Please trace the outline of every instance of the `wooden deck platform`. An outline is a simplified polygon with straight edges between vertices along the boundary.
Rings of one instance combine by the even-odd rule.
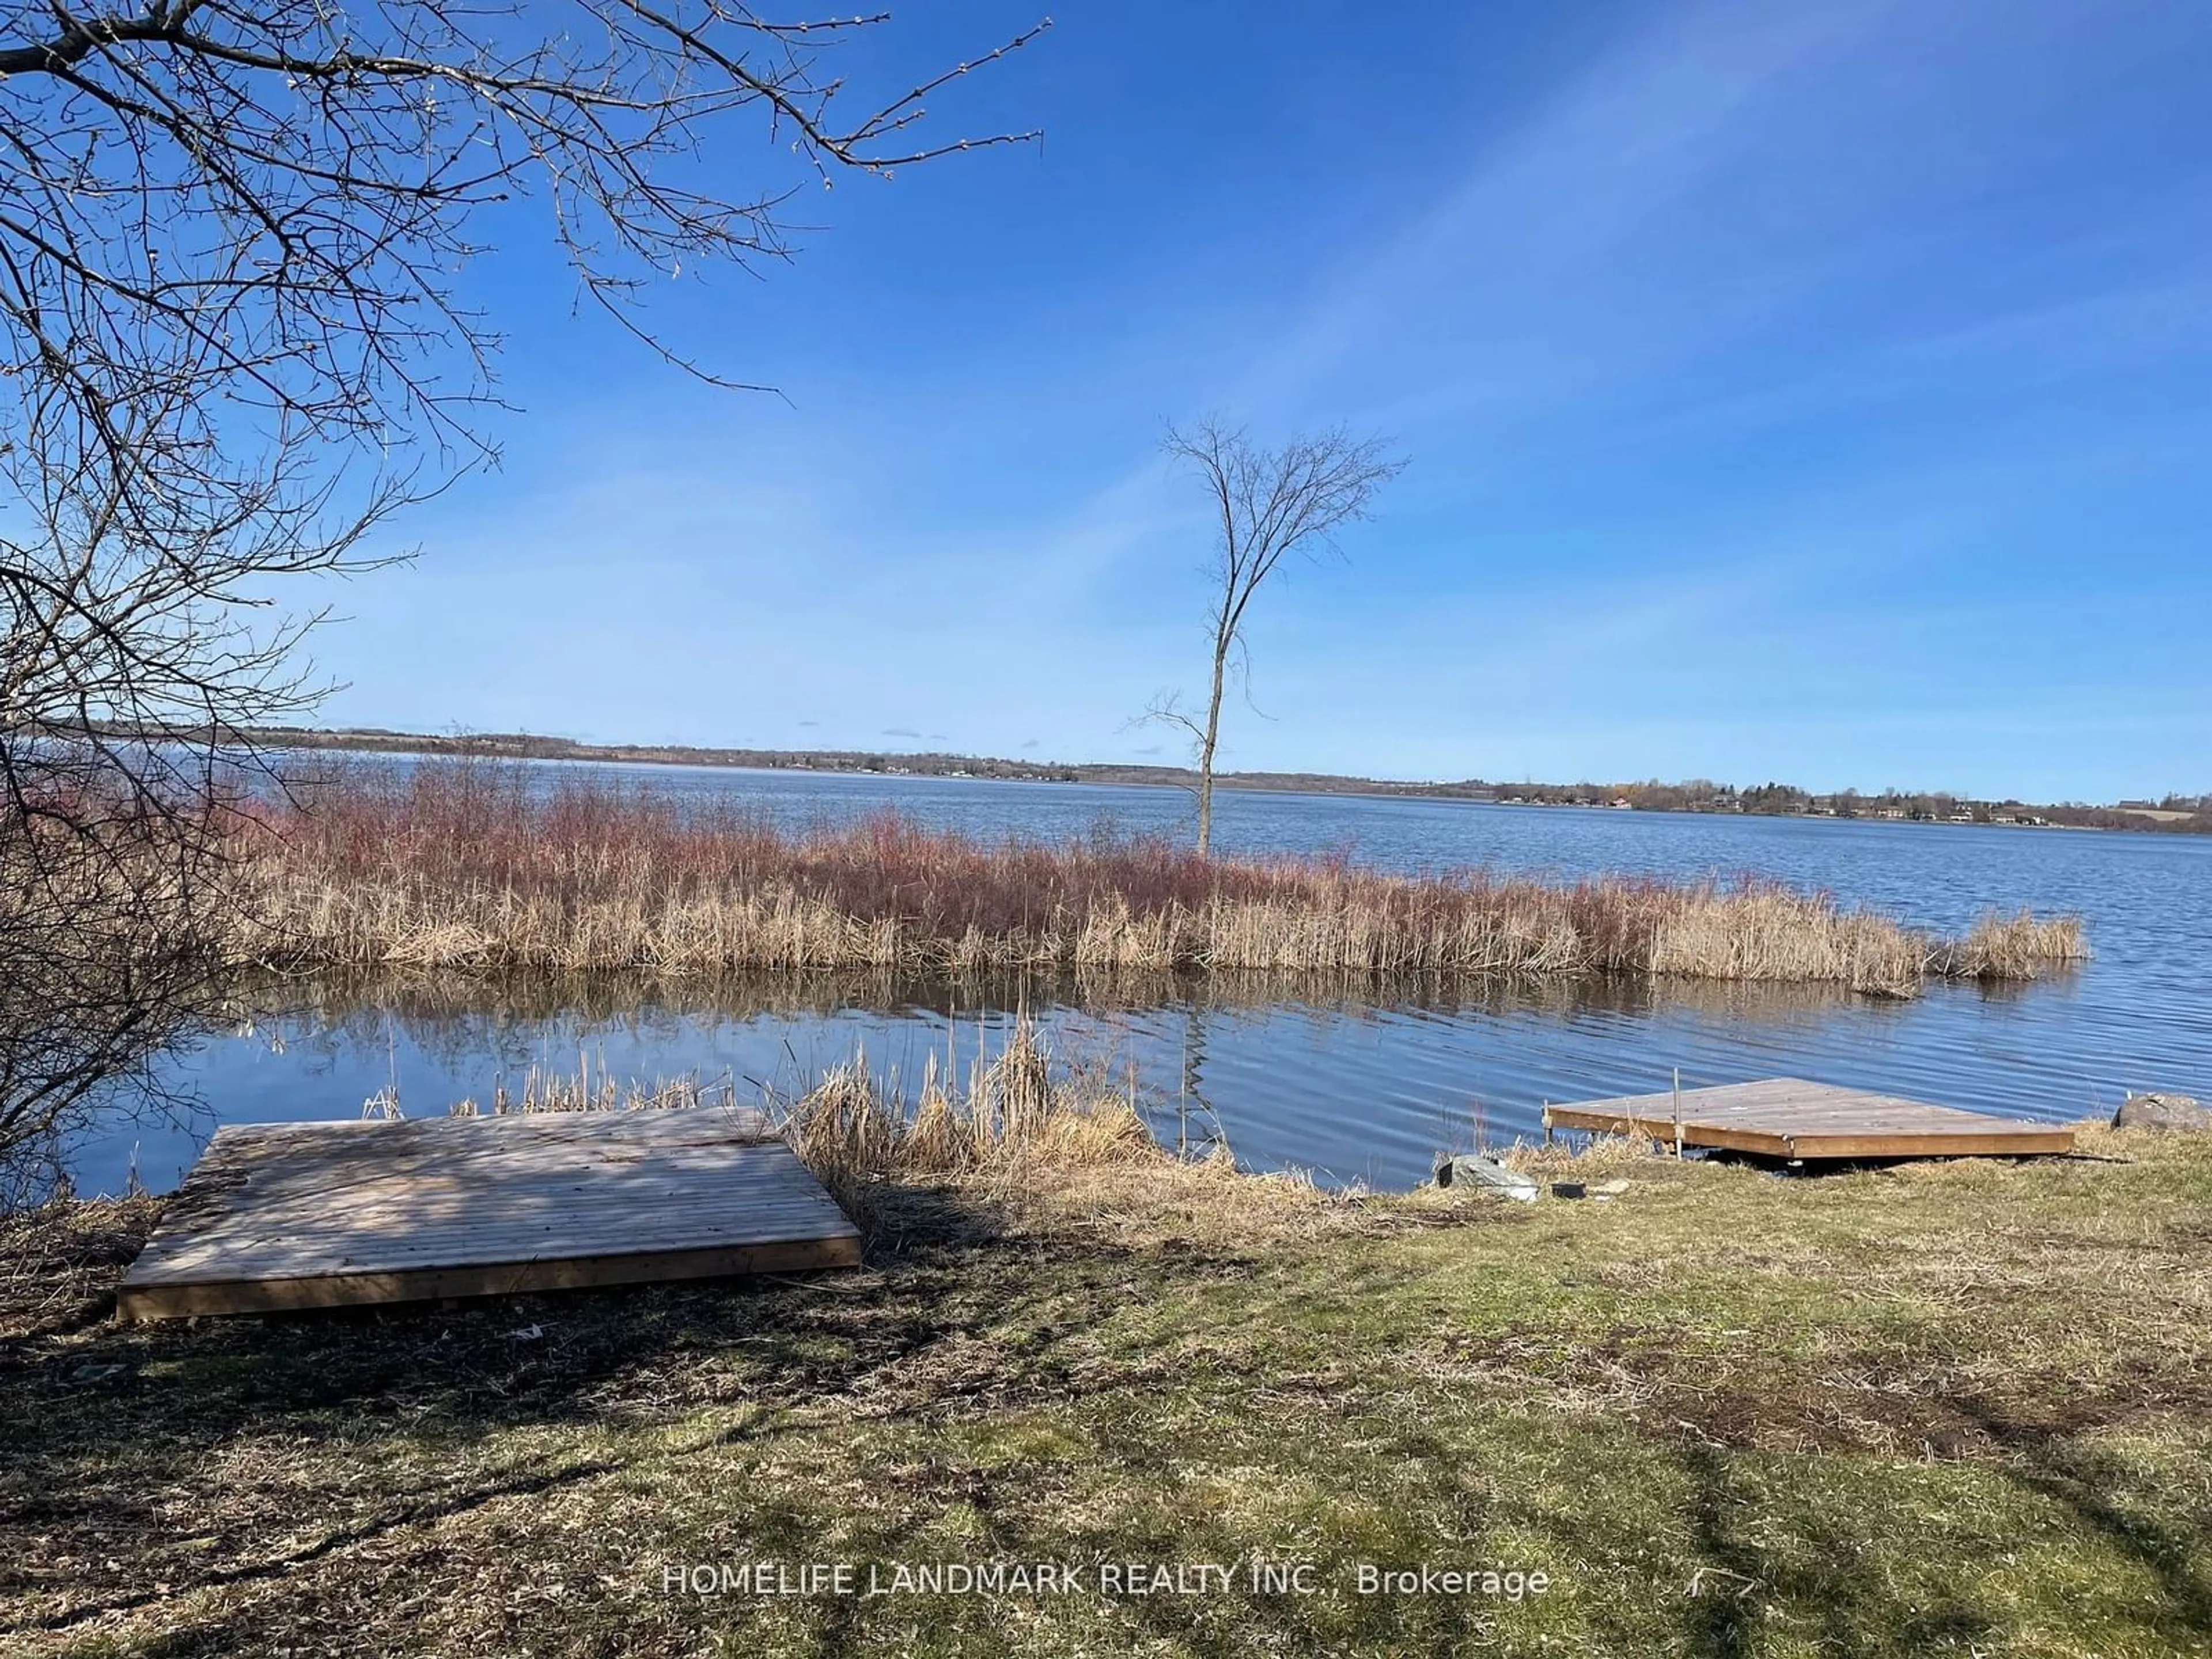
[[[343,1305],[849,1266],[861,1257],[858,1231],[757,1110],[707,1108],[222,1127],[213,1138],[119,1287],[118,1316],[129,1320]]]
[[[1760,1154],[1795,1161],[2065,1153],[2073,1150],[2074,1133],[2069,1127],[2000,1117],[1849,1088],[1787,1078],[1684,1091],[1680,1093],[1680,1144]],[[1670,1091],[1546,1107],[1545,1127],[1643,1134],[1671,1146],[1677,1141],[1675,1093]]]

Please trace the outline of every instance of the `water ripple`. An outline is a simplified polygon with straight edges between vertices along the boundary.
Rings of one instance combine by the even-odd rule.
[[[2212,1097],[2212,838],[1506,807],[1372,798],[1224,794],[1218,830],[1227,850],[1308,851],[1348,844],[1365,860],[1399,870],[1474,866],[1577,876],[1617,872],[1680,877],[1758,872],[1936,929],[1960,930],[1990,908],[2075,911],[2086,916],[2097,959],[2061,981],[1995,992],[1942,985],[1903,1005],[1802,988],[1608,982],[1411,988],[1376,998],[1309,993],[1240,1004],[1232,988],[1190,988],[1094,1006],[1053,994],[828,986],[788,979],[727,994],[532,987],[358,988],[302,1007],[251,1036],[214,1039],[179,1064],[210,1106],[201,1122],[117,1126],[78,1149],[75,1173],[86,1191],[117,1189],[132,1165],[156,1188],[174,1182],[215,1121],[348,1116],[393,1078],[410,1111],[436,1111],[536,1062],[572,1068],[580,1052],[617,1073],[646,1077],[692,1071],[787,1083],[856,1051],[913,1080],[933,1053],[963,1066],[1002,1036],[1024,994],[1060,1044],[1133,1063],[1165,1130],[1210,1114],[1248,1166],[1311,1168],[1334,1180],[1402,1187],[1425,1176],[1435,1152],[1535,1133],[1543,1103],[1666,1088],[1678,1067],[1685,1086],[1791,1074],[2047,1121],[2107,1113],[2130,1089],[2166,1088]],[[1085,834],[1103,818],[1124,829],[1176,829],[1184,808],[1176,792],[654,769],[658,787],[738,794],[793,823],[896,806],[927,823],[986,836]]]

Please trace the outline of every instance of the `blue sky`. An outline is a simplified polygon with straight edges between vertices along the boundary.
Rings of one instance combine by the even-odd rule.
[[[1231,702],[1222,764],[1413,777],[1709,777],[2081,799],[2212,789],[2212,8],[2121,0],[1409,5],[1078,3],[1036,45],[936,101],[939,131],[1042,126],[1042,146],[960,157],[808,195],[795,264],[670,282],[649,317],[675,343],[783,398],[692,385],[589,317],[527,216],[510,216],[467,283],[507,330],[505,461],[392,526],[419,559],[347,583],[316,654],[341,681],[328,721],[720,744],[930,748],[1079,760],[1178,756],[1170,734],[1125,725],[1160,690],[1203,684],[1205,504],[1157,453],[1164,423],[1217,411],[1267,439],[1337,421],[1389,434],[1411,464],[1334,562],[1296,568],[1254,607],[1251,705]],[[1036,19],[1040,6],[910,6],[845,65],[864,91],[982,50]],[[736,188],[781,176],[775,152],[736,132],[711,159]]]

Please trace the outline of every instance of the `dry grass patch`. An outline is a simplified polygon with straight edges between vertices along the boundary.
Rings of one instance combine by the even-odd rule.
[[[1543,1179],[1601,1181],[1614,1176],[1654,1176],[1689,1160],[1678,1159],[1656,1139],[1640,1136],[1609,1134],[1573,1135],[1548,1142],[1518,1141],[1497,1155],[1506,1166]]]
[[[1056,1068],[1047,1042],[1032,1019],[1022,1018],[999,1054],[971,1064],[963,1087],[943,1076],[933,1054],[911,1107],[900,1092],[896,1075],[878,1080],[863,1054],[831,1069],[816,1085],[793,1098],[771,1097],[770,1106],[794,1150],[819,1177],[836,1188],[858,1189],[872,1182],[907,1176],[1001,1176],[1018,1181],[1042,1169],[1058,1172],[1132,1162],[1154,1164],[1166,1158],[1139,1110],[1133,1080],[1116,1090],[1102,1068]]]
[[[907,1099],[895,1074],[878,1078],[860,1055],[832,1069],[807,1091],[769,1103],[791,1146],[848,1211],[879,1237],[909,1223],[919,1191],[927,1202],[990,1216],[997,1231],[1154,1247],[1170,1241],[1224,1245],[1319,1237],[1368,1225],[1371,1218],[1361,1197],[1326,1193],[1299,1174],[1241,1174],[1224,1149],[1191,1159],[1164,1148],[1149,1127],[1133,1081],[1098,1060],[1060,1061],[1033,1021],[1022,1018],[996,1056],[973,1062],[957,1083],[930,1057],[915,1098]]]
[[[70,1330],[96,1316],[100,1297],[137,1255],[161,1214],[161,1200],[143,1197],[87,1203],[61,1200],[14,1213],[0,1212],[0,1341]]]
[[[1927,975],[2030,978],[2081,953],[2078,921],[1989,921],[1966,940],[1941,941],[1884,917],[1767,882],[1678,883],[1620,877],[1557,884],[1466,870],[1404,877],[1358,866],[1344,857],[1204,859],[1162,838],[1098,836],[1054,846],[1011,839],[994,845],[886,816],[794,834],[726,801],[680,803],[640,788],[582,779],[535,783],[521,768],[432,763],[403,770],[355,762],[302,780],[297,802],[242,834],[237,951],[244,957],[301,966],[398,966],[704,974],[737,969],[1421,974],[1656,974],[1910,993]]]
[[[2212,1649],[2212,1511],[2205,1504],[2212,1137],[2090,1135],[2098,1158],[1911,1167],[1797,1180],[1603,1147],[1580,1161],[1626,1170],[1631,1189],[1613,1205],[1327,1196],[1157,1158],[1112,1158],[992,1184],[987,1172],[1022,1162],[995,1132],[925,1174],[884,1156],[868,1267],[818,1280],[688,1285],[168,1327],[111,1327],[100,1316],[134,1222],[112,1205],[61,1207],[0,1238],[0,1286],[64,1273],[73,1307],[0,1321],[0,1647],[46,1659],[302,1651],[422,1656],[524,1653],[984,1656],[1579,1653],[2152,1659]],[[1255,1552],[1315,1563],[1330,1595],[852,1598],[669,1594],[664,1565],[762,1560],[1239,1561]],[[1352,1594],[1351,1565],[1449,1561],[1542,1569],[1557,1588],[1522,1604]],[[1038,1127],[1002,1075],[988,1121]]]
[[[1963,939],[1945,944],[1937,952],[1931,970],[1954,977],[2003,981],[2033,980],[2051,966],[2081,963],[2091,956],[2079,916],[2038,917],[2026,908],[2008,916],[1992,912],[1980,919]]]

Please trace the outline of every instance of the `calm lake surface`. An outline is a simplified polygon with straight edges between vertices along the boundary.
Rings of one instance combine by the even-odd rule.
[[[409,1115],[433,1115],[541,1066],[648,1079],[691,1073],[786,1087],[857,1052],[911,1084],[932,1053],[965,1066],[1001,1042],[1017,1006],[1037,1014],[1058,1053],[1129,1069],[1165,1138],[1220,1136],[1248,1168],[1308,1168],[1326,1181],[1402,1188],[1425,1177],[1437,1152],[1534,1134],[1542,1103],[1665,1088],[1678,1066],[1685,1086],[1784,1074],[1891,1091],[1945,1103],[2055,1121],[2109,1112],[2132,1089],[2212,1092],[2212,838],[1898,823],[1695,816],[1342,796],[1225,793],[1217,799],[1217,842],[1225,852],[1351,850],[1361,862],[1407,872],[1481,865],[1505,873],[1771,876],[1938,930],[1960,930],[1992,907],[2085,915],[2096,960],[2059,981],[1996,991],[1936,986],[1911,1003],[1874,1001],[1824,989],[1635,982],[1335,984],[1170,980],[975,985],[793,975],[684,985],[438,979],[308,987],[252,1030],[210,1040],[177,1064],[208,1108],[195,1123],[123,1123],[78,1148],[73,1171],[82,1192],[173,1186],[216,1122],[359,1116],[365,1099],[393,1084]],[[892,808],[932,827],[1058,841],[1101,827],[1188,833],[1189,799],[1177,790],[703,769],[551,765],[545,776],[585,769],[681,796],[733,795],[795,827]]]

